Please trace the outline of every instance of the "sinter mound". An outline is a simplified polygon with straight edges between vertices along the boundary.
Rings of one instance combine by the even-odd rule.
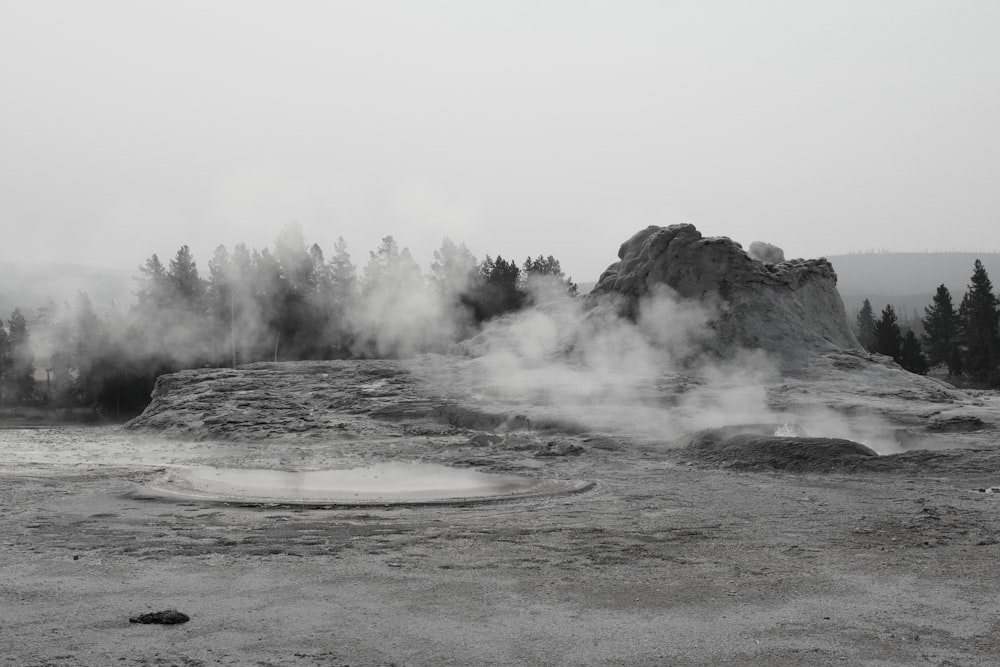
[[[592,294],[619,294],[625,297],[625,312],[634,316],[642,300],[666,286],[682,298],[698,300],[715,309],[712,327],[716,335],[714,346],[721,353],[731,352],[736,348],[763,349],[793,364],[816,353],[840,349],[861,349],[848,324],[844,306],[836,287],[837,278],[832,266],[826,259],[796,260],[768,263],[754,258],[737,243],[725,237],[706,238],[691,224],[677,224],[666,227],[651,226],[639,232],[621,246],[618,255],[620,259],[602,274]],[[780,257],[775,247],[774,258]]]

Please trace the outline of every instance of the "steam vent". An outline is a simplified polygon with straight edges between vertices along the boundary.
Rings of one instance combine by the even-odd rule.
[[[756,259],[742,249],[741,245],[725,237],[704,237],[692,224],[677,224],[666,227],[650,226],[623,243],[618,253],[619,261],[611,265],[601,276],[592,294],[618,293],[625,297],[625,310],[632,315],[636,312],[642,299],[655,293],[660,286],[667,286],[683,298],[693,298],[718,308],[713,323],[718,351],[723,353],[736,347],[761,348],[789,362],[800,362],[813,354],[841,349],[861,349],[847,322],[844,304],[836,288],[837,276],[827,259],[793,260],[770,264]]]

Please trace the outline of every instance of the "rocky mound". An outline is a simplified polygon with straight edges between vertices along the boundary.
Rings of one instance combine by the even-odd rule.
[[[129,429],[158,431],[166,435],[197,440],[210,438],[255,440],[289,436],[326,437],[333,433],[340,435],[356,430],[369,431],[373,422],[414,425],[419,424],[440,431],[440,425],[483,431],[508,431],[528,428],[530,424],[524,416],[480,411],[448,400],[409,373],[400,362],[392,360],[337,360],[248,364],[238,369],[219,368],[193,369],[162,376],[156,382],[150,404],[143,413],[126,424]]]
[[[798,436],[782,436],[752,432],[731,434],[731,429],[718,429],[695,434],[680,456],[690,462],[722,467],[749,470],[778,470],[798,472],[823,472],[854,469],[860,464],[878,456],[873,450],[862,444],[847,439]]]
[[[848,324],[844,306],[836,287],[837,277],[831,264],[824,259],[783,261],[770,263],[756,259],[727,237],[706,238],[691,224],[679,224],[666,227],[651,226],[639,232],[621,246],[618,255],[620,259],[603,273],[592,294],[618,294],[625,297],[625,309],[631,316],[637,312],[642,300],[666,286],[683,298],[697,299],[715,308],[715,316],[711,324],[716,334],[714,346],[723,353],[738,347],[767,350],[786,361],[800,361],[817,352],[861,348]],[[765,252],[754,253],[760,256],[782,257],[779,249],[762,245]]]

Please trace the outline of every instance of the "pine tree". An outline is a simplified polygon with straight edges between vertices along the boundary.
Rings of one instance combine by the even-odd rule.
[[[958,346],[961,332],[961,321],[954,309],[951,295],[947,287],[942,284],[938,288],[931,305],[925,307],[925,316],[923,320],[924,332],[922,339],[927,351],[927,359],[930,365],[947,364],[949,375],[958,375],[961,371],[961,359]]]
[[[340,357],[347,355],[352,341],[350,327],[346,319],[348,310],[358,297],[358,280],[357,269],[351,259],[344,237],[338,237],[334,247],[334,254],[328,262],[328,271],[330,282],[330,292],[328,300],[329,316],[325,337],[331,355]]]
[[[900,364],[905,370],[922,375],[926,375],[929,369],[927,360],[923,353],[919,342],[915,334],[912,330],[908,330],[902,341]]]
[[[105,368],[108,355],[108,333],[95,312],[89,297],[86,293],[79,292],[76,299],[71,325],[70,367],[75,371],[72,392],[76,399],[83,404],[91,404],[98,398],[105,375],[109,369]]]
[[[468,305],[473,309],[476,320],[481,322],[518,309],[523,306],[527,295],[519,288],[521,271],[513,261],[507,261],[498,255],[494,261],[488,254],[480,266],[480,282],[468,298]]]
[[[233,364],[252,360],[253,352],[257,344],[255,337],[258,329],[257,307],[258,301],[255,295],[254,268],[254,259],[244,243],[239,243],[234,248],[230,260],[231,274],[230,278],[233,297],[231,317],[235,320],[230,322],[231,333],[235,340],[233,355],[235,360]]]
[[[535,259],[527,258],[522,269],[522,287],[526,287],[530,283],[557,286],[560,290],[564,289],[567,295],[574,296],[578,293],[577,285],[573,283],[571,278],[567,278],[561,268],[559,260],[550,255],[546,257],[540,255]]]
[[[413,259],[408,248],[400,249],[397,243],[391,235],[383,238],[378,250],[370,253],[369,261],[364,269],[363,292],[367,295],[375,291],[386,292],[414,291],[423,287],[424,280],[419,267]]]
[[[974,270],[968,290],[963,298],[959,311],[962,323],[964,349],[963,362],[966,374],[973,379],[993,385],[1000,384],[1000,313],[997,309],[1000,304],[992,290],[992,286],[986,271],[981,262],[977,259],[974,266]]]
[[[898,364],[901,359],[901,353],[902,339],[895,312],[890,303],[883,310],[880,317],[875,323],[874,329],[875,339],[875,347],[874,352],[892,357]]]
[[[875,321],[873,310],[870,301],[866,298],[863,303],[863,305],[857,317],[858,341],[866,351],[871,352],[876,351]]]
[[[140,275],[136,278],[138,285],[136,296],[136,307],[142,312],[148,315],[166,307],[170,289],[166,271],[157,254],[153,254],[138,270]]]
[[[34,355],[30,346],[30,338],[26,319],[19,308],[15,308],[8,321],[8,357],[6,377],[6,382],[8,390],[7,395],[14,401],[23,403],[32,399],[34,391]]]
[[[315,285],[314,265],[313,258],[307,249],[301,225],[297,222],[292,222],[285,225],[280,232],[275,242],[275,257],[280,267],[281,282],[284,294],[306,295]]]
[[[219,341],[213,356],[218,360],[226,359],[234,368],[237,364],[236,347],[236,298],[233,286],[234,278],[234,269],[233,262],[225,245],[219,245],[215,250],[212,259],[208,262],[209,274],[206,290],[206,304],[213,333],[212,339]]]
[[[390,266],[398,260],[399,254],[398,244],[391,235],[383,238],[379,247],[376,251],[369,251],[369,260],[363,271],[362,288],[364,293],[369,293],[388,278]]]
[[[334,255],[329,261],[329,269],[335,295],[339,303],[345,304],[354,298],[358,284],[357,269],[351,259],[346,242],[343,237],[339,237],[334,247]]]
[[[440,249],[434,251],[434,261],[430,268],[430,275],[431,281],[442,294],[451,297],[465,293],[475,284],[478,274],[478,263],[476,259],[464,244],[457,245],[448,238],[444,238]]]
[[[9,366],[9,354],[10,348],[9,337],[3,325],[2,319],[0,322],[0,404],[3,404],[6,395],[5,388]]]
[[[280,264],[272,253],[266,248],[259,252],[255,249],[252,254],[252,271],[250,284],[252,285],[253,297],[256,307],[257,322],[263,326],[258,330],[255,343],[257,350],[253,357],[277,361],[281,344],[280,327],[280,304],[283,293]]]
[[[184,245],[178,250],[165,275],[172,289],[172,296],[175,303],[191,312],[200,312],[203,307],[203,299],[205,292],[205,282],[200,278],[195,261],[188,246]]]
[[[313,294],[320,293],[328,293],[332,288],[332,273],[329,265],[326,261],[322,248],[315,243],[309,247],[310,265],[310,272],[312,283]]]
[[[209,274],[206,289],[206,298],[209,311],[224,320],[229,321],[230,304],[232,291],[233,266],[228,250],[225,245],[219,245],[214,251],[212,259],[208,262]]]

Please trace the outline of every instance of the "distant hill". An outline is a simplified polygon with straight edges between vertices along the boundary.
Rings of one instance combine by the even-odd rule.
[[[866,297],[870,300],[877,316],[887,303],[891,303],[902,321],[914,318],[914,310],[918,319],[924,316],[924,306],[929,305],[939,285],[943,284],[948,288],[956,308],[966,291],[976,259],[981,260],[993,283],[995,293],[1000,282],[1000,253],[874,253],[827,256],[838,276],[838,288],[844,300],[848,315],[852,320]]]
[[[14,307],[21,307],[29,321],[33,319],[38,309],[46,304],[50,299],[60,306],[65,302],[72,302],[78,292],[86,292],[96,309],[101,310],[114,303],[121,305],[131,304],[135,287],[132,277],[136,272],[69,264],[0,262],[0,319],[6,321]]]

